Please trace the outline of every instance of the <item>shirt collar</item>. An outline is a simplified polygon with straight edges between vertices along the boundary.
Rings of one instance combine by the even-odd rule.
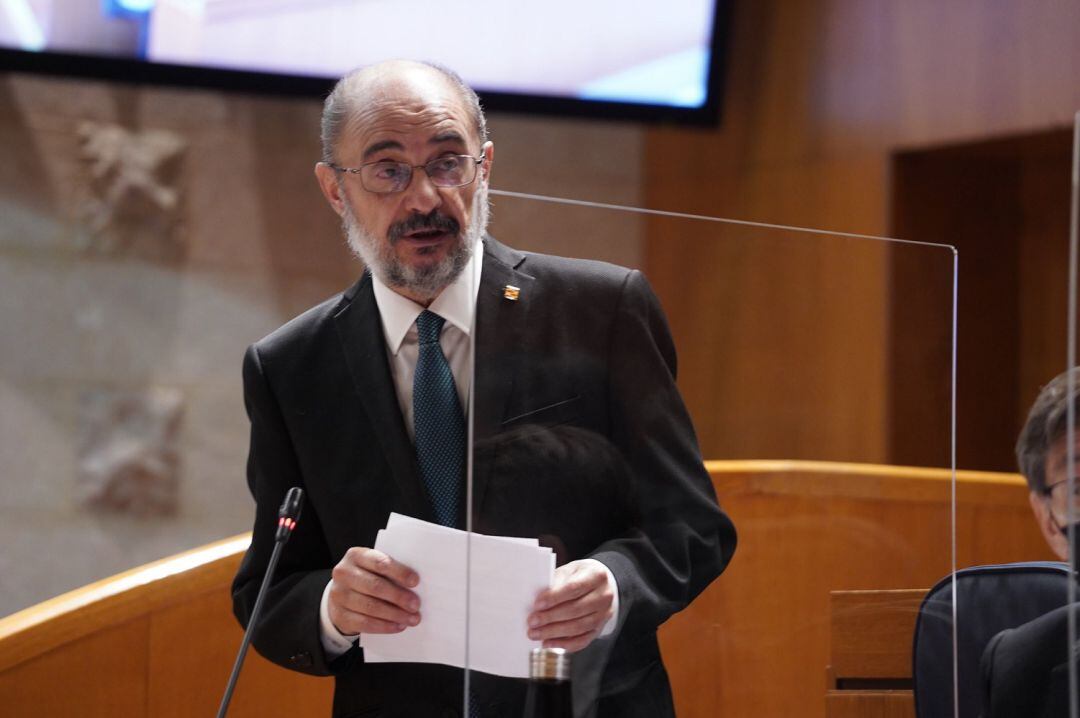
[[[455,280],[441,292],[427,309],[437,314],[468,336],[471,330],[472,316],[475,309],[482,267],[483,243],[478,240],[469,261]],[[373,289],[384,332],[384,337],[391,354],[397,354],[406,336],[424,307],[395,292],[372,273]]]

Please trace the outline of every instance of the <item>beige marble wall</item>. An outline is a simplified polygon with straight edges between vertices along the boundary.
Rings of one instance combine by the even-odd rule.
[[[250,528],[252,505],[244,480],[247,428],[240,392],[240,363],[244,347],[302,310],[349,285],[359,270],[343,246],[336,217],[325,206],[311,175],[317,147],[318,101],[8,75],[0,79],[0,429],[0,616],[137,564]],[[495,188],[633,205],[641,196],[642,129],[632,125],[494,115],[489,119],[497,149]],[[630,216],[495,197],[493,233],[522,248],[641,264],[641,226]],[[103,159],[100,146],[88,157],[87,132],[97,127],[117,127],[128,133],[159,132],[178,141],[178,152],[155,165],[144,158]],[[116,181],[116,172],[100,167],[107,159],[150,176],[150,186]],[[122,209],[101,232],[93,229],[94,211],[107,199]],[[175,209],[166,211],[153,197],[155,184],[177,190]],[[149,507],[139,496],[157,497]]]

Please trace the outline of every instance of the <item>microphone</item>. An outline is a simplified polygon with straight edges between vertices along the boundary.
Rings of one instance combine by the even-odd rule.
[[[298,487],[292,487],[287,493],[278,513],[278,521],[274,548],[261,585],[237,656],[217,714],[217,718],[225,718],[228,707],[251,640],[251,635],[259,615],[263,601],[284,545],[288,540],[296,526],[303,505],[303,490]]]
[[[294,529],[301,512],[303,501],[303,490],[298,487],[293,487],[288,491],[279,511],[278,529],[274,541],[282,543],[286,542]]]

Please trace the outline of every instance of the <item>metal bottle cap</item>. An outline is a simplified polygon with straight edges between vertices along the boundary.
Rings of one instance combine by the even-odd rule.
[[[562,681],[570,679],[570,654],[563,648],[535,648],[530,651],[530,678]]]

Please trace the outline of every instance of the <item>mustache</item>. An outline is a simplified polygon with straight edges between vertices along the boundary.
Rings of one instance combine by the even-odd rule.
[[[387,236],[392,244],[405,235],[412,232],[430,230],[438,231],[456,235],[460,233],[460,223],[452,217],[447,216],[435,209],[426,215],[417,214],[399,222],[392,224],[387,231]]]

